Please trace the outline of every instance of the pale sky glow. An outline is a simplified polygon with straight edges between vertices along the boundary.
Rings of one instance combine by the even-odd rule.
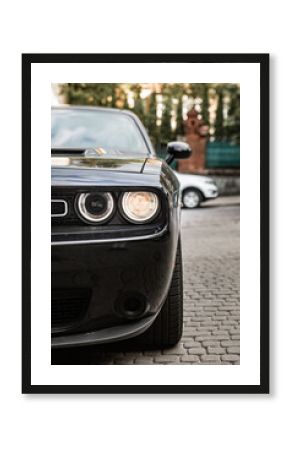
[[[59,100],[57,95],[55,93],[53,85],[51,87],[51,105],[57,105],[59,104]]]

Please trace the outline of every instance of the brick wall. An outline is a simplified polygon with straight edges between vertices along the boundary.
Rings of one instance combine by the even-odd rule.
[[[185,133],[186,141],[190,146],[192,150],[191,157],[185,160],[179,161],[178,167],[180,172],[187,173],[205,173],[205,162],[206,148],[208,137],[208,127],[199,117],[197,112],[193,109],[188,112],[188,116],[184,124],[185,128]]]

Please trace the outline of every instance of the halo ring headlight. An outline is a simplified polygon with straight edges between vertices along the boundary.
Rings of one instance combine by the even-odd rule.
[[[159,212],[160,206],[160,202],[158,197],[155,193],[148,191],[132,191],[130,192],[125,192],[121,197],[121,208],[123,216],[129,221],[133,223],[138,223],[142,224],[150,222],[156,217]]]
[[[81,219],[89,223],[102,223],[108,220],[112,216],[114,209],[114,200],[111,194],[106,192],[92,192],[88,193],[84,193],[80,194],[77,200],[77,209]]]

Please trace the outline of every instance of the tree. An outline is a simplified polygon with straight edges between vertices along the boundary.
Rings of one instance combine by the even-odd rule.
[[[198,103],[201,108],[200,112],[205,123],[215,127],[215,140],[226,140],[232,144],[239,145],[240,139],[240,89],[238,84],[204,83],[174,83],[154,84],[149,87],[162,94],[163,102],[163,112],[161,126],[157,125],[157,110],[156,92],[152,92],[144,101],[141,96],[144,85],[139,84],[105,83],[69,83],[59,85],[61,94],[66,103],[74,105],[88,105],[129,109],[128,100],[129,93],[134,99],[134,105],[133,110],[145,125],[156,147],[161,140],[165,142],[172,138],[171,122],[173,105],[177,101],[176,115],[177,125],[174,135],[183,135],[182,101],[186,100],[187,95],[189,99],[188,107]],[[217,106],[215,122],[210,124],[209,107],[209,97],[215,97]]]
[[[202,101],[202,117],[205,123],[208,124],[209,124],[209,105],[208,84],[204,84],[203,86]]]
[[[169,142],[172,138],[171,118],[172,112],[172,101],[170,96],[166,96],[163,105],[162,120],[160,130],[160,134],[161,142]]]
[[[134,103],[133,112],[138,116],[142,123],[144,123],[145,119],[145,114],[143,101],[141,97],[141,93],[142,87],[140,84],[132,84],[131,86],[131,90],[134,94]]]
[[[214,127],[215,125],[215,140],[217,141],[221,141],[225,138],[224,127],[223,106],[223,92],[222,88],[218,88],[217,93],[217,106],[215,122]]]
[[[176,136],[184,136],[184,128],[183,109],[183,100],[181,96],[178,101],[176,116],[176,131],[175,129]]]
[[[114,107],[116,106],[116,102],[118,97],[117,96],[116,89],[117,85],[116,83],[112,83],[111,86],[111,96],[109,97],[111,104],[110,102],[110,106]]]
[[[156,93],[154,92],[150,95],[149,100],[149,106],[148,111],[145,118],[145,126],[147,129],[154,146],[157,147],[159,146],[160,134],[160,128],[157,124],[157,104]]]
[[[140,96],[138,95],[134,100],[134,106],[133,110],[136,115],[138,116],[142,123],[143,121],[144,123],[145,115],[143,102]]]
[[[121,84],[113,83],[69,83],[65,84],[60,84],[60,94],[64,96],[66,103],[76,105],[82,105],[109,106],[113,107],[117,106],[118,102],[125,101],[125,93],[123,88]]]
[[[201,99],[203,92],[204,88],[204,84],[200,83],[192,83],[188,85],[187,90],[187,94],[194,99],[198,97],[200,97]]]
[[[240,145],[240,91],[238,85],[232,85],[229,89],[230,100],[228,114],[226,129],[226,135],[228,141],[235,145]]]
[[[129,108],[128,99],[128,95],[126,91],[124,94],[124,96],[123,109],[124,109],[128,110]]]

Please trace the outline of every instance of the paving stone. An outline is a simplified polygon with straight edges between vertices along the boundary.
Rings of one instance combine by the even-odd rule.
[[[238,355],[234,355],[227,354],[223,355],[222,354],[221,358],[223,361],[236,362],[240,360],[238,359],[240,359]]]
[[[239,341],[240,339],[240,334],[232,334],[231,337],[231,339]]]
[[[164,350],[163,353],[165,355],[183,355],[187,353],[186,349],[182,346],[184,345],[179,345],[172,348]]]
[[[178,356],[172,355],[159,355],[161,356],[157,356],[154,358],[154,362],[159,363],[168,363],[172,362],[177,363],[179,359]]]
[[[216,347],[220,347],[220,341],[218,340],[210,340],[206,341],[203,341],[202,344],[203,347],[210,347],[208,346]]]
[[[211,333],[215,336],[227,336],[227,333],[223,330],[216,330]]]
[[[225,335],[217,335],[219,336],[213,335],[207,335],[203,336],[198,336],[194,339],[197,341],[201,342],[210,340],[214,340],[219,341],[228,339],[229,338]]]
[[[219,346],[213,347],[214,346],[210,346],[207,348],[207,352],[210,354],[214,354],[221,355],[226,353],[226,352],[225,348],[217,347]]]
[[[240,347],[227,347],[227,353],[231,354],[235,354],[239,355],[240,353]]]
[[[188,354],[193,355],[201,355],[206,353],[206,352],[205,348],[199,347],[201,348],[195,347],[197,348],[192,348],[188,349]]]
[[[183,344],[185,349],[194,348],[199,348],[201,347],[201,343],[200,342],[192,341],[185,341]]]
[[[153,358],[151,357],[141,357],[143,356],[136,358],[134,362],[134,364],[141,365],[153,364]]]
[[[220,357],[217,355],[202,355],[201,357],[201,361],[206,362],[210,362],[219,363],[220,361]]]
[[[224,347],[232,347],[234,346],[239,347],[240,343],[240,341],[231,339],[232,340],[221,340],[221,346]]]
[[[192,363],[195,362],[199,362],[200,360],[198,356],[196,355],[184,355],[182,356],[181,357],[181,361],[184,362],[188,362]]]

